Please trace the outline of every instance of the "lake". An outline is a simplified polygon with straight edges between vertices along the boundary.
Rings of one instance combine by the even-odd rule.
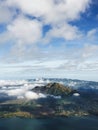
[[[98,118],[96,117],[72,117],[68,118],[56,118],[40,119],[30,119],[18,118],[0,119],[0,130],[98,130]]]

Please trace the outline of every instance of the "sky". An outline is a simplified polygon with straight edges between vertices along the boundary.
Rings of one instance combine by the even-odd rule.
[[[59,78],[63,78],[80,79],[87,80],[98,81],[98,1],[96,0],[37,0],[0,0],[0,79],[31,78],[40,77]]]

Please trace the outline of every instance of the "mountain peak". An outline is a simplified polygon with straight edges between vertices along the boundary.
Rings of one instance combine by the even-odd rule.
[[[64,84],[57,83],[53,82],[55,83],[48,83],[47,85],[40,87],[38,87],[38,86],[33,89],[32,90],[36,92],[41,93],[52,95],[57,96],[62,96],[63,97],[71,94],[75,91],[71,88],[63,85]]]

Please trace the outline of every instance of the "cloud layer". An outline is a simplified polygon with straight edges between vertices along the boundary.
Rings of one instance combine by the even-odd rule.
[[[81,32],[79,30],[75,25],[73,26],[68,22],[73,21],[80,18],[82,12],[83,14],[89,6],[90,2],[90,0],[79,0],[79,2],[71,0],[42,0],[44,1],[36,0],[37,1],[27,0],[29,1],[23,0],[19,1],[15,0],[6,0],[3,2],[1,2],[1,15],[0,14],[1,19],[0,21],[4,23],[4,22],[8,23],[6,27],[7,31],[7,32],[11,34],[13,40],[16,41],[29,44],[27,43],[36,43],[41,40],[40,38],[45,39],[43,38],[47,39],[47,38],[51,40],[52,38],[56,37],[60,38],[64,38],[66,40],[72,40],[77,38],[80,37]],[[46,36],[47,37],[42,37],[43,35],[43,27],[46,25],[51,25],[51,27],[50,31],[47,31]],[[2,16],[2,13],[3,14],[5,15]],[[11,13],[14,12],[16,13]]]
[[[80,22],[83,16],[85,17],[90,14],[89,10],[91,5],[93,1],[91,0],[41,0],[5,0],[0,2],[0,25],[1,29],[0,34],[0,43],[1,49],[0,58],[1,62],[5,64],[8,68],[1,70],[5,75],[10,73],[11,69],[9,66],[11,65],[13,73],[16,72],[17,76],[20,72],[27,70],[25,73],[35,72],[37,71],[47,73],[54,70],[56,74],[66,70],[71,71],[83,71],[87,70],[90,71],[94,71],[98,70],[98,46],[96,42],[98,40],[97,36],[98,32],[98,27],[94,28],[84,29],[80,26],[81,24],[83,28],[84,23],[76,24]]]
[[[14,81],[8,80],[0,80],[0,96],[1,94],[0,99],[4,98],[5,95],[8,97],[20,99],[29,99],[27,100],[42,98],[46,98],[47,96],[41,93],[36,93],[30,90],[31,89],[35,87],[36,85],[39,86],[41,85],[39,84],[35,84],[37,83],[33,84],[28,82],[29,81],[23,80],[12,80]]]

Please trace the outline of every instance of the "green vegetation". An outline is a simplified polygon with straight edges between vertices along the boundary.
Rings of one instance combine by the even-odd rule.
[[[66,111],[65,106],[66,108],[65,104],[68,105],[69,103],[68,101],[68,104],[65,100],[65,102],[60,100],[59,101],[52,98],[47,98],[49,99],[45,99],[35,100],[29,101],[25,103],[24,102],[21,104],[12,104],[14,105],[8,104],[0,105],[0,117],[3,118],[17,117],[32,118],[42,118],[47,117],[62,116],[66,117],[71,116],[75,116],[73,115],[77,116],[77,115],[79,116],[86,115],[88,114],[82,111],[76,112],[73,108],[71,111],[68,107]],[[61,101],[61,103],[59,102]]]

